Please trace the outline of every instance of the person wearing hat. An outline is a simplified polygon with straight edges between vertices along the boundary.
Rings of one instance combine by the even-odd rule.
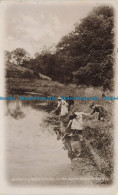
[[[61,112],[60,113],[60,118],[68,114],[68,110],[69,106],[68,102],[66,100],[62,100],[62,98],[60,97],[58,97],[58,103],[57,107],[54,112],[57,113]]]

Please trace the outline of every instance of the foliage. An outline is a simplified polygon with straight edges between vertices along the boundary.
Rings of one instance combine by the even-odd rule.
[[[18,48],[10,52],[9,51],[5,51],[5,59],[6,63],[10,63],[18,65],[23,65],[23,63],[25,63],[30,60],[30,55],[22,48]]]
[[[5,61],[6,65],[8,63],[10,63],[11,57],[11,52],[10,52],[6,50],[5,51]]]
[[[80,24],[76,24],[75,27],[74,31],[67,35],[63,37],[61,41],[59,42],[57,46],[57,50],[58,54],[60,54],[64,56],[66,56],[66,62],[65,66],[70,65],[70,67],[69,67],[73,74],[73,81],[79,84],[83,84],[93,86],[102,86],[106,89],[107,88],[111,88],[111,86],[113,75],[113,71],[114,57],[113,53],[114,45],[113,19],[113,9],[110,7],[106,6],[102,6],[94,9],[91,14],[89,14],[86,18],[82,19],[81,23]]]

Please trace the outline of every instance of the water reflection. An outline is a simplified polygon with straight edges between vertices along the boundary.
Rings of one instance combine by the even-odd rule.
[[[9,103],[8,101],[6,111],[6,115],[8,115],[14,118],[15,119],[21,119],[25,117],[25,110],[23,104],[19,101],[13,101],[15,102],[11,102]]]
[[[19,101],[10,101],[6,106],[6,119],[7,117],[6,123],[7,123],[6,127],[7,147],[7,162],[8,160],[7,167],[9,178],[14,177],[30,177],[34,176],[43,177],[52,177],[56,176],[60,177],[64,176],[64,169],[67,173],[67,169],[71,170],[70,169],[70,159],[68,158],[68,154],[66,150],[63,150],[63,144],[61,140],[57,140],[57,136],[54,130],[57,126],[56,122],[53,124],[48,122],[48,118],[50,115],[48,112],[38,109],[39,110],[32,108],[30,104],[29,105]]]

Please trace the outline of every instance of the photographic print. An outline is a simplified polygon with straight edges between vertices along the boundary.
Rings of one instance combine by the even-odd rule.
[[[110,1],[106,2],[102,1],[62,1],[15,1],[7,2],[6,0],[4,8],[4,56],[4,95],[1,95],[0,101],[4,103],[4,131],[5,159],[4,163],[5,169],[5,179],[9,186],[16,189],[24,188],[29,186],[46,189],[48,195],[50,187],[61,188],[92,188],[99,189],[112,187],[114,184],[115,152],[114,154],[115,143],[114,102],[118,100],[115,94],[115,63],[116,53],[115,49],[116,37],[116,8]],[[81,193],[76,190],[76,194]]]

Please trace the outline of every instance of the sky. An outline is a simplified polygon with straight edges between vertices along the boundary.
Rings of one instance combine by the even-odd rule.
[[[28,52],[29,52],[32,57],[36,52],[40,53],[43,49],[50,48],[53,52],[55,49],[55,45],[60,41],[62,37],[70,32],[74,29],[74,24],[76,23],[80,23],[81,19],[85,17],[90,13],[93,8],[97,6],[96,2],[92,3],[85,3],[73,1],[73,3],[71,2],[62,3],[55,2],[55,4],[53,0],[53,2],[44,2],[46,3],[40,2],[41,3],[35,2],[34,3],[30,2],[25,3],[21,2],[13,3],[7,6],[6,5],[5,20],[4,18],[5,26],[5,41],[4,48],[7,50],[11,51],[17,48],[23,48]]]

